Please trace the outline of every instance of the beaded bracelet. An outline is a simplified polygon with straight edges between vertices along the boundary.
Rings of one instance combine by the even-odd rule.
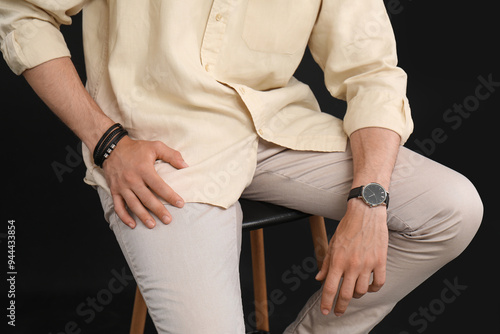
[[[98,142],[94,150],[93,156],[95,164],[102,168],[103,163],[109,156],[116,146],[119,141],[128,133],[121,124],[117,123],[109,128],[103,135]]]

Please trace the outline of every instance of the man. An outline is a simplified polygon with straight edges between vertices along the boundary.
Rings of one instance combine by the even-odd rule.
[[[271,202],[340,221],[317,279],[325,282],[322,289],[313,295],[286,333],[366,333],[384,317],[400,299],[465,249],[477,230],[482,216],[482,204],[476,191],[466,178],[403,147],[413,128],[406,92],[406,75],[397,65],[394,37],[382,1],[313,0],[171,1],[13,1],[1,0],[0,40],[4,57],[14,73],[23,74],[38,95],[83,141],[88,183],[97,188],[107,218],[146,301],[151,316],[159,333],[244,333],[238,270],[241,230],[240,196]],[[332,96],[346,100],[348,107],[343,121],[321,112],[310,89],[292,77],[307,45],[325,74],[325,83]],[[84,89],[71,62],[59,26],[72,23],[70,17],[84,8],[84,43],[88,83]]]

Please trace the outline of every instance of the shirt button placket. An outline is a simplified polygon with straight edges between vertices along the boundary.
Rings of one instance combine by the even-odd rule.
[[[217,61],[218,54],[222,46],[224,36],[226,27],[226,10],[233,5],[232,1],[222,0],[214,0],[208,23],[206,29],[202,45],[201,55],[202,57],[202,61],[205,65],[204,68],[206,72],[214,72],[214,65]]]

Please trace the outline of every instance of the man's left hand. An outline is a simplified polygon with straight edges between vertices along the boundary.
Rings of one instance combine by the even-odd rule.
[[[353,199],[348,202],[347,212],[339,224],[330,242],[328,251],[320,271],[316,277],[317,280],[324,281],[321,303],[321,310],[323,314],[330,314],[337,292],[338,296],[334,309],[335,315],[340,316],[345,313],[351,298],[360,298],[368,292],[374,292],[379,291],[385,282],[388,241],[387,214],[385,206],[370,208],[359,199]]]

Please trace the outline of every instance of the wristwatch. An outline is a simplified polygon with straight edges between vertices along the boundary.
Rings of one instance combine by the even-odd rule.
[[[370,183],[365,186],[361,186],[356,188],[353,188],[350,192],[347,200],[354,198],[361,198],[367,205],[371,207],[375,207],[381,205],[385,205],[388,209],[389,201],[389,194],[380,184],[376,183]]]

